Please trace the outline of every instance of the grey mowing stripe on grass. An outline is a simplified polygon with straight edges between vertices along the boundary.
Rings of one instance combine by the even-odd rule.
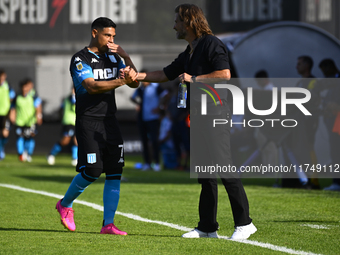
[[[247,240],[237,241],[231,240],[233,241],[252,245],[277,251],[284,252],[289,254],[304,255],[320,255],[322,254],[317,254],[310,252],[300,251],[281,246],[274,245],[267,243],[263,243],[255,241]],[[117,212],[115,213],[134,220],[150,223],[153,223],[166,226],[183,231],[189,231],[193,228],[189,228],[175,224],[160,221],[156,221],[140,217],[140,216],[128,213]],[[25,192],[33,193],[61,199],[64,196],[53,193],[25,188],[19,186],[7,184],[1,184],[0,182],[0,187],[4,187]],[[88,202],[80,200],[76,200],[73,202],[84,205],[103,212],[103,206]],[[227,236],[219,236],[220,239],[225,239],[230,241]]]

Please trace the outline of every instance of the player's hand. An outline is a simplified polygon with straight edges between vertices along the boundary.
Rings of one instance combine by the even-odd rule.
[[[125,71],[129,71],[130,69],[130,67],[128,66],[124,68],[121,68],[119,71],[119,77],[117,78],[121,79],[124,79],[125,75]]]
[[[129,56],[123,49],[120,45],[113,43],[108,43],[107,46],[110,52],[112,52],[117,53],[120,57],[125,58],[129,57]]]
[[[129,69],[127,68],[125,68],[124,73],[124,77],[126,84],[129,84],[133,82],[137,79],[138,74],[134,69],[129,67]]]
[[[39,126],[42,125],[43,121],[41,117],[39,118],[37,118],[37,123]]]
[[[128,73],[129,73],[129,72],[132,68],[130,66],[126,66],[126,67],[119,70],[119,78],[124,79],[125,78],[125,74]]]

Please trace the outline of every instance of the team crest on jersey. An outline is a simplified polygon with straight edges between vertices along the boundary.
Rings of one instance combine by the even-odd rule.
[[[109,58],[111,62],[116,63],[117,63],[117,61],[115,57],[113,56],[115,55],[109,55]]]
[[[78,70],[82,70],[83,66],[82,63],[77,63],[76,66]]]
[[[87,155],[87,161],[89,164],[93,164],[96,163],[96,153],[90,153],[88,154]]]

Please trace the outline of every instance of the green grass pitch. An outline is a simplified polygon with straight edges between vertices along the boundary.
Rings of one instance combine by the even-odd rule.
[[[285,189],[271,188],[275,180],[267,179],[247,179],[243,180],[250,204],[250,215],[258,230],[247,242],[235,242],[223,239],[188,239],[180,238],[184,231],[155,223],[144,222],[119,215],[115,216],[115,224],[121,229],[128,232],[128,236],[99,235],[102,222],[102,211],[78,203],[74,203],[76,231],[70,232],[64,229],[60,222],[55,206],[58,200],[54,197],[8,188],[4,184],[61,195],[65,193],[76,172],[70,163],[70,155],[61,155],[56,158],[56,164],[52,166],[47,165],[45,156],[34,156],[32,164],[19,162],[16,155],[8,155],[0,164],[0,254],[286,254],[340,254],[339,238],[340,234],[340,192],[328,192],[320,190]],[[129,213],[149,220],[172,223],[187,228],[194,228],[198,221],[198,203],[200,187],[196,180],[189,177],[189,173],[170,170],[141,172],[132,166],[142,158],[135,156],[126,156],[126,165],[123,176],[128,180],[121,183],[121,195],[118,211],[122,213]],[[230,236],[233,232],[233,221],[229,201],[223,186],[219,184],[218,221],[220,225],[219,236]],[[78,199],[102,206],[102,196],[104,181],[104,175],[86,189]],[[329,185],[331,180],[321,180],[322,187]]]

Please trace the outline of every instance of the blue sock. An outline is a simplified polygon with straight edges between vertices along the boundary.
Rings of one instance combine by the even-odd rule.
[[[18,137],[17,140],[17,151],[19,155],[22,155],[24,151],[24,137]]]
[[[0,151],[2,151],[4,146],[4,142],[3,142],[5,138],[1,137],[0,138]]]
[[[120,180],[105,180],[104,191],[103,195],[104,211],[104,222],[103,226],[105,226],[111,223],[113,223],[116,210],[117,210],[120,194]]]
[[[79,174],[75,176],[68,189],[62,201],[61,200],[61,205],[65,207],[72,207],[73,203],[74,200],[84,191],[86,187],[93,183],[87,180],[82,177],[81,173],[79,173]]]
[[[3,154],[4,154],[3,150],[4,152],[4,139],[6,138],[0,137],[0,160],[5,157],[4,156]]]
[[[0,148],[3,149],[4,149],[4,148],[8,141],[8,140],[7,136],[5,139],[5,137],[1,137],[0,140]]]
[[[8,142],[8,138],[6,137],[5,139],[3,136],[2,141],[2,143],[3,149],[4,147],[7,143]]]
[[[7,144],[8,140],[8,138],[2,138],[2,148],[1,152],[4,153],[4,149],[6,144]]]
[[[62,145],[61,147],[60,143],[56,143],[52,148],[50,152],[50,156],[51,155],[55,156],[56,155],[62,150]]]
[[[34,137],[33,139],[32,137],[28,139],[27,142],[27,147],[26,149],[28,153],[28,155],[31,155],[29,156],[33,155],[33,154],[35,147],[35,142]]]
[[[72,147],[72,159],[77,159],[78,157],[78,146],[74,145]]]

